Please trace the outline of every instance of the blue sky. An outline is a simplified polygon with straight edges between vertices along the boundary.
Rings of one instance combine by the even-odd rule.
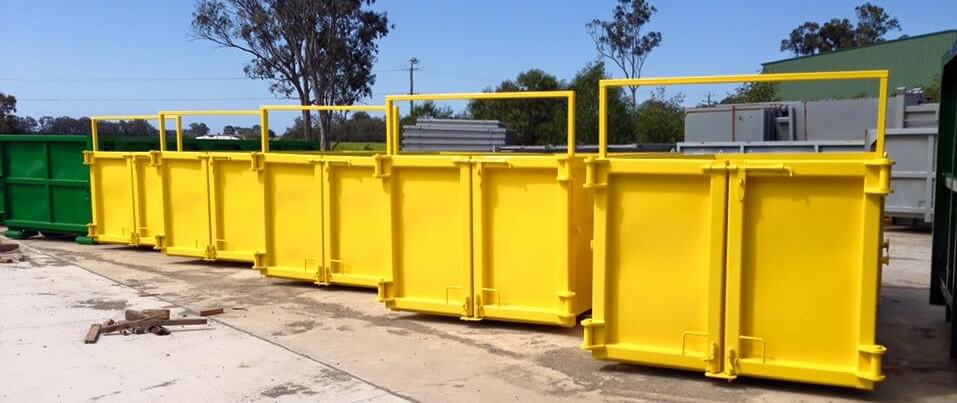
[[[265,82],[241,78],[246,57],[236,50],[216,48],[213,44],[189,37],[193,0],[162,1],[106,0],[84,2],[2,0],[0,19],[0,91],[18,96],[18,114],[32,116],[154,113],[162,109],[250,109],[266,103],[289,103],[272,99]],[[365,103],[380,103],[386,94],[408,92],[408,73],[399,71],[414,56],[422,60],[422,70],[416,73],[416,92],[456,92],[479,91],[530,68],[540,68],[567,80],[597,55],[584,25],[592,19],[610,17],[615,0],[496,0],[474,1],[380,0],[374,8],[386,11],[395,29],[381,42],[373,97]],[[644,76],[755,73],[762,62],[790,57],[779,50],[780,39],[805,20],[819,21],[839,16],[853,19],[853,8],[863,0],[815,0],[795,2],[658,0],[651,27],[661,32],[664,40],[647,61]],[[900,20],[903,31],[890,34],[891,38],[957,28],[957,0],[875,1]],[[689,102],[696,102],[708,92],[723,94],[727,88],[682,88]],[[283,126],[292,121],[292,115],[273,117],[274,126]],[[206,119],[216,132],[219,119]],[[191,78],[186,81],[156,79]],[[233,123],[251,125],[241,120]]]

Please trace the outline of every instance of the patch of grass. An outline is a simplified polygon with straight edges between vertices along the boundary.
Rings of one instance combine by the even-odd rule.
[[[337,151],[385,151],[386,143],[368,142],[342,142],[337,144],[334,150]]]

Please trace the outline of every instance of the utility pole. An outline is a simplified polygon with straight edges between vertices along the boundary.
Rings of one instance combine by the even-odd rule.
[[[414,95],[414,71],[419,70],[419,68],[414,67],[419,64],[420,60],[414,57],[409,60],[409,95]],[[414,104],[411,99],[409,102],[409,111],[410,117],[413,112]]]

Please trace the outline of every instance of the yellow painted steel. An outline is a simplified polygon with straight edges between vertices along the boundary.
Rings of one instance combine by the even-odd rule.
[[[583,189],[585,168],[582,157],[575,155],[574,93],[570,91],[544,92],[433,94],[387,97],[386,106],[397,117],[395,102],[405,100],[527,99],[558,98],[568,101],[568,154],[548,155],[512,155],[447,153],[424,155],[399,154],[400,140],[396,117],[391,123],[388,164],[383,167],[389,178],[393,264],[392,281],[383,283],[379,291],[381,300],[391,309],[457,316],[466,320],[490,319],[569,326],[574,326],[577,316],[591,307],[591,257],[589,247],[591,236],[591,195]]]
[[[882,381],[881,359],[886,349],[875,342],[876,313],[880,286],[883,198],[889,191],[889,160],[864,155],[840,160],[755,159],[742,156],[728,157],[731,185],[729,190],[724,367],[719,377],[734,379],[738,374],[872,389],[875,382]]]
[[[254,267],[267,276],[317,282],[323,265],[322,244],[322,166],[320,156],[293,154],[266,153],[263,160],[264,166],[264,242],[266,254],[257,259]]]
[[[605,102],[600,98],[599,157],[587,160],[586,187],[594,189],[594,302],[591,319],[584,320],[584,346],[595,358],[702,371],[708,376],[730,380],[742,375],[870,389],[883,378],[880,360],[886,349],[875,342],[875,325],[880,283],[883,197],[889,192],[890,163],[884,152],[887,71],[848,72],[601,80],[600,95],[613,86],[859,79],[879,80],[878,140],[875,152],[830,154],[756,154],[668,157],[657,155],[608,156]]]
[[[163,201],[164,190],[163,181],[163,170],[159,163],[162,151],[134,152],[132,156],[133,196],[133,207],[135,215],[138,242],[142,245],[150,245],[158,249],[162,249],[165,232],[165,207]]]
[[[387,229],[389,200],[385,185],[387,177],[380,173],[385,160],[379,155],[349,155],[341,154],[299,155],[266,153],[264,161],[265,177],[265,237],[266,253],[255,266],[266,275],[314,282],[321,285],[336,284],[374,288],[391,278],[391,246]],[[352,106],[332,105],[269,105],[260,107],[268,116],[268,111],[386,111],[384,106],[356,105]],[[387,131],[393,119],[392,114],[386,113]],[[268,126],[264,125],[264,134],[268,132]]]
[[[93,150],[85,153],[85,163],[90,166],[91,185],[92,221],[89,225],[88,236],[102,243],[115,243],[133,245],[157,245],[161,241],[163,233],[163,207],[154,202],[162,197],[160,192],[148,192],[143,184],[157,186],[160,180],[158,171],[151,162],[155,160],[156,153],[112,151],[99,151],[98,123],[102,121],[119,120],[159,120],[159,115],[123,115],[121,116],[95,116],[91,118],[91,133]],[[148,209],[143,199],[154,201]],[[161,137],[161,148],[165,146],[165,141]]]
[[[212,260],[216,258],[215,250],[212,243],[211,224],[208,154],[203,152],[166,151],[160,154],[160,165],[163,179],[162,184],[165,235],[162,247],[163,252],[170,255],[191,257]]]
[[[226,260],[246,262],[255,262],[257,256],[265,253],[262,232],[264,190],[261,182],[263,152],[195,152],[183,151],[183,137],[182,116],[254,116],[260,118],[260,126],[265,127],[264,114],[259,110],[184,110],[184,111],[159,111],[159,120],[165,124],[166,119],[175,119],[177,151],[162,151],[157,160],[163,180],[156,183],[162,187],[149,192],[162,194],[165,228],[162,249],[165,254],[215,260]]]
[[[210,152],[207,159],[208,169],[210,225],[214,258],[235,261],[254,262],[257,255],[265,253],[261,224],[264,218],[264,190],[262,185],[263,153]]]
[[[588,181],[585,186],[595,190],[594,275],[595,290],[591,320],[585,320],[585,346],[597,358],[712,372],[721,370],[720,348],[722,337],[723,272],[727,179],[726,162],[706,158],[684,159],[632,157],[589,161]]]

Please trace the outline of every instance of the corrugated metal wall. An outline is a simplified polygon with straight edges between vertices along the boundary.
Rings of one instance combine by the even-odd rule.
[[[889,41],[881,44],[811,56],[771,62],[763,64],[763,73],[771,73],[882,69],[890,70],[889,86],[891,90],[898,87],[924,87],[937,78],[941,71],[941,62],[957,41],[957,29],[898,40]],[[778,94],[781,100],[790,101],[833,99],[841,99],[877,96],[877,82],[872,81],[855,81],[808,83],[802,82],[778,84]]]

